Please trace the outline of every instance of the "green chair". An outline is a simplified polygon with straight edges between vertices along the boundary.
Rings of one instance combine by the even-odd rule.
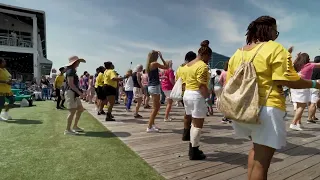
[[[12,91],[14,95],[14,100],[15,102],[19,102],[23,100],[21,99],[25,99],[28,100],[29,104],[29,106],[32,106],[33,102],[33,96],[31,95],[27,95],[22,93],[24,92],[20,89],[12,89]],[[7,98],[6,101],[7,102],[8,102]]]

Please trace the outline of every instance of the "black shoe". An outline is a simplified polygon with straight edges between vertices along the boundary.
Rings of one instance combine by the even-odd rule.
[[[116,120],[112,118],[114,117],[110,114],[112,113],[107,113],[105,121],[114,121]]]
[[[102,115],[106,114],[103,110],[99,112],[101,113],[99,114],[104,114]]]
[[[63,105],[61,105],[61,108],[65,109],[66,107]]]
[[[64,108],[61,107],[56,107],[56,109],[60,110]]]
[[[314,120],[307,120],[307,123],[310,124],[315,124],[318,123]]]
[[[184,128],[182,139],[182,141],[190,141],[190,129],[186,129]]]
[[[199,146],[197,147],[192,147],[190,142],[189,147],[189,159],[192,160],[204,160],[206,157],[200,149],[199,151]]]
[[[134,117],[135,118],[144,118],[139,114],[135,114]]]

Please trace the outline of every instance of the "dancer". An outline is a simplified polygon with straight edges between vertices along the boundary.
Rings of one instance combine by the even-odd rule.
[[[221,73],[219,81],[219,83],[222,87],[222,89],[223,89],[226,83],[226,79],[228,68],[228,62],[227,60],[224,64],[224,71],[222,72]],[[225,117],[222,118],[222,123],[231,123],[233,122],[229,119]],[[217,105],[218,107],[218,102]],[[221,95],[221,92],[220,93]]]
[[[108,110],[105,121],[115,121],[115,120],[112,114],[112,110],[115,103],[115,98],[116,100],[118,82],[124,79],[117,76],[117,74],[114,69],[114,66],[112,62],[105,62],[104,64],[106,69],[103,76],[104,80],[104,84],[103,88],[104,94],[105,94],[107,98],[107,102],[109,103]]]
[[[185,65],[195,59],[196,59],[197,55],[193,51],[189,51],[185,56],[185,63],[184,63],[177,69],[176,76],[176,82],[180,77],[183,83],[182,86],[183,93],[184,95],[185,88],[186,76]],[[190,141],[190,133],[192,117],[191,115],[186,115],[186,113],[185,112],[184,119],[184,129],[182,139],[184,141]]]
[[[313,90],[309,88],[303,89],[295,89],[291,88],[292,101],[297,104],[297,108],[295,112],[295,115],[292,121],[292,124],[290,124],[290,129],[300,131],[304,130],[302,128],[301,120],[304,109],[305,109],[310,101],[311,93],[309,93]],[[306,53],[299,53],[294,63],[294,67],[297,72],[299,72],[300,77],[303,79],[307,80],[311,80],[312,73],[315,67],[316,68],[320,68],[320,63],[310,63],[310,59],[308,54]],[[316,123],[316,121],[312,119],[310,119],[306,121],[308,122],[306,123]],[[311,118],[313,113],[309,111],[309,117]],[[312,102],[315,103],[317,102]]]
[[[134,100],[136,101],[136,106],[134,116],[136,118],[141,118],[143,117],[139,114],[139,110],[142,103],[143,94],[143,90],[142,87],[143,87],[141,82],[141,78],[142,74],[141,73],[143,69],[143,66],[141,65],[137,65],[137,68],[136,66],[135,70],[132,75],[133,84],[134,84],[133,92],[134,96]]]
[[[67,125],[66,129],[64,133],[66,135],[70,134],[71,135],[75,135],[80,133],[78,132],[83,132],[83,128],[82,130],[78,125],[79,120],[84,109],[81,102],[80,98],[84,97],[80,88],[79,83],[79,78],[76,72],[78,72],[76,70],[80,63],[81,62],[85,63],[86,61],[83,59],[77,57],[77,56],[73,56],[69,58],[69,62],[66,66],[66,90],[65,94],[66,104],[69,111],[69,113],[67,119]],[[74,118],[74,124],[72,130],[71,128],[72,122]]]
[[[95,88],[97,96],[97,113],[98,115],[105,114],[105,111],[104,113],[103,108],[106,103],[106,95],[103,90],[104,83],[103,74],[105,70],[106,69],[102,66],[101,65],[98,69],[98,74],[96,78],[95,84]]]
[[[316,114],[317,104],[319,101],[319,95],[320,91],[317,89],[313,88],[311,89],[310,90],[310,95],[311,93],[310,101],[308,117],[308,121],[311,122],[315,122],[319,119],[314,115]],[[313,70],[311,79],[313,80],[317,80],[317,82],[320,82],[320,68],[314,68]],[[314,59],[314,63],[320,63],[320,56],[316,56]]]
[[[150,95],[148,91],[148,74],[144,68],[143,73],[141,77],[142,81],[142,82],[144,93],[143,102],[145,110],[146,109],[148,109],[152,107],[149,104],[150,99]]]
[[[186,115],[192,116],[192,123],[190,135],[189,152],[189,160],[201,160],[207,158],[200,149],[199,151],[200,136],[207,110],[206,104],[212,105],[210,94],[208,87],[207,88],[209,79],[208,74],[209,70],[207,65],[210,59],[211,59],[212,51],[209,46],[209,42],[210,41],[206,40],[201,43],[201,47],[199,49],[197,58],[186,64],[185,68],[186,74],[186,78],[185,82],[186,84],[183,99],[184,102]]]
[[[87,100],[89,104],[93,104],[93,101],[92,101],[95,94],[94,83],[94,77],[93,75],[89,75],[88,87],[87,94]]]
[[[132,77],[132,73],[133,73],[131,69],[130,68],[127,72],[126,77],[127,77],[124,81],[124,88],[126,96],[125,101],[126,111],[129,112],[131,111],[131,106],[133,99],[133,95],[134,83]]]
[[[159,128],[155,125],[155,118],[160,108],[160,97],[161,91],[159,75],[159,68],[162,69],[167,69],[168,67],[167,63],[165,61],[162,56],[161,52],[153,50],[149,52],[147,60],[146,71],[148,74],[149,79],[148,90],[152,97],[153,105],[153,110],[152,110],[147,129],[147,132],[158,132]],[[159,56],[163,63],[163,65],[157,62]]]
[[[173,101],[174,100],[170,99],[170,95],[175,83],[175,79],[174,72],[172,69],[172,61],[170,60],[171,61],[167,61],[168,69],[164,70],[161,82],[161,86],[164,93],[166,97],[167,105],[166,107],[164,120],[165,122],[172,121],[172,118],[168,116],[170,112],[172,107]]]
[[[60,68],[59,69],[60,73],[59,74],[56,78],[53,85],[56,95],[57,99],[56,109],[63,109],[64,107],[64,101],[66,100],[62,100],[61,95],[61,89],[63,85],[65,79],[64,74],[65,69],[66,68],[62,67]]]
[[[4,121],[13,119],[12,118],[8,113],[10,108],[13,108],[14,100],[14,96],[11,90],[12,81],[12,77],[10,73],[7,71],[6,66],[6,61],[2,58],[0,58],[0,113],[1,111],[0,121],[2,120]],[[5,100],[7,99],[8,101],[8,105],[5,105]],[[1,110],[5,109],[4,110],[4,111]]]
[[[286,105],[281,86],[299,89],[315,87],[319,90],[320,86],[316,81],[304,80],[299,77],[293,67],[290,53],[280,44],[274,41],[278,36],[276,20],[269,16],[262,16],[251,22],[247,29],[247,44],[242,48],[238,49],[229,61],[227,76],[227,82],[233,76],[235,72],[245,59],[249,60],[253,57],[253,62],[258,80],[258,90],[260,97],[259,102],[262,107],[259,119],[262,124],[253,125],[235,122],[236,120],[233,121],[233,126],[237,135],[243,137],[250,137],[253,142],[253,146],[248,155],[248,180],[263,179],[267,179],[268,170],[275,151],[286,145],[286,130],[284,118]],[[255,57],[254,55],[263,44],[263,46]],[[270,96],[266,99],[268,92],[270,92]],[[228,83],[225,87],[227,89]]]

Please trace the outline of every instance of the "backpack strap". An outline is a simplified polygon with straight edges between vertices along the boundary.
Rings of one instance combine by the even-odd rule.
[[[255,53],[252,57],[249,62],[252,62],[262,47],[263,47],[264,43],[261,43],[260,47],[257,49]]]
[[[250,61],[247,62],[252,62],[258,53],[260,49],[261,49],[264,44],[265,43],[261,43],[261,44],[257,50],[256,50],[255,54],[251,57]],[[241,48],[242,54],[241,61],[243,64],[244,60],[244,48],[243,47]]]

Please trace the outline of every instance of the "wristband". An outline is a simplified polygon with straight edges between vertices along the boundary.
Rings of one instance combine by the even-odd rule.
[[[312,88],[316,88],[316,84],[317,84],[316,80],[312,80]]]

